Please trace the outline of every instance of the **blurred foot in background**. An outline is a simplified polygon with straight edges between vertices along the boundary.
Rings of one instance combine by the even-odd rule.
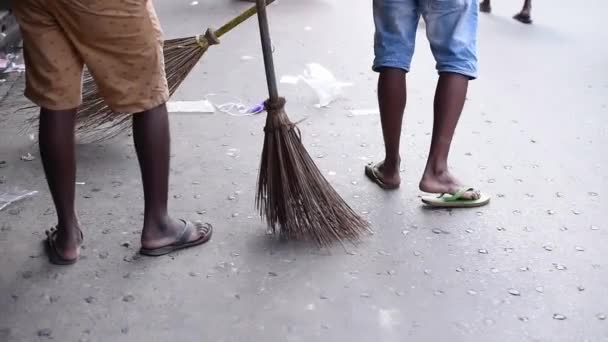
[[[513,17],[514,19],[526,24],[532,24],[531,13],[531,0],[525,0],[523,5],[522,10]],[[491,0],[483,0],[480,4],[480,12],[491,13]]]

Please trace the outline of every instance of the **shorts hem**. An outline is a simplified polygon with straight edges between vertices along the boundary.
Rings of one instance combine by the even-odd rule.
[[[151,100],[146,102],[142,102],[136,105],[126,106],[115,106],[109,105],[113,112],[117,113],[130,114],[134,114],[146,111],[157,107],[167,102],[169,98],[168,92],[162,93]]]
[[[393,61],[384,61],[382,62],[377,62],[373,64],[372,69],[375,72],[379,72],[384,68],[393,68],[400,69],[406,72],[406,73],[410,71],[410,65],[404,63]]]
[[[80,101],[76,103],[67,105],[57,105],[57,103],[53,101],[44,100],[39,96],[34,94],[26,89],[24,92],[24,96],[38,107],[54,111],[63,111],[76,109],[82,104]]]
[[[438,74],[445,73],[454,73],[462,75],[469,78],[469,80],[474,80],[478,77],[476,72],[472,72],[469,70],[463,70],[452,68],[447,68],[445,69],[441,69],[437,70]]]

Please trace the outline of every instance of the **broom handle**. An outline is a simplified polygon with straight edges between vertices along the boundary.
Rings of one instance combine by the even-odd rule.
[[[276,103],[279,98],[272,52],[272,48],[269,30],[268,20],[266,10],[266,4],[272,2],[269,0],[256,0],[261,41],[267,82],[270,100],[271,103]]]
[[[254,15],[258,12],[257,6],[253,6],[228,22],[215,31],[214,32],[215,37],[219,38],[233,29],[240,24],[248,19]],[[267,0],[267,5],[268,5],[276,0]]]

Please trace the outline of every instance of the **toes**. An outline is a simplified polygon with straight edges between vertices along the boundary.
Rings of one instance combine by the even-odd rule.
[[[473,190],[466,192],[464,196],[462,196],[466,199],[473,200],[477,200],[481,198],[481,192],[478,190]]]

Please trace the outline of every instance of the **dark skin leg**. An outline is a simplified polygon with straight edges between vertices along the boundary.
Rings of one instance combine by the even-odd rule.
[[[434,104],[434,119],[431,145],[426,167],[421,181],[419,186],[422,191],[430,193],[448,193],[453,194],[461,188],[462,184],[454,177],[450,173],[448,167],[448,157],[453,136],[464,105],[468,86],[468,77],[454,73],[442,73],[439,78],[436,90]],[[464,193],[463,199],[474,199],[478,198],[478,194],[471,192]]]
[[[167,211],[168,193],[170,140],[168,116],[165,104],[153,109],[134,115],[133,120],[134,139],[142,174],[144,189],[145,205],[144,226],[142,234],[142,246],[146,248],[155,248],[173,243],[184,228],[183,222],[170,218]],[[40,151],[49,187],[56,207],[58,219],[57,233],[55,243],[58,254],[65,259],[74,259],[79,255],[80,236],[78,220],[75,211],[75,146],[74,133],[76,109],[63,111],[53,111],[42,108],[40,119]],[[191,233],[189,241],[193,241],[201,236],[199,230]]]
[[[164,104],[153,109],[133,115],[133,136],[142,175],[145,202],[144,223],[141,239],[142,248],[155,248],[165,246],[175,242],[184,227],[184,223],[168,216],[168,195],[170,160],[170,136],[168,114]],[[196,231],[191,234],[189,241],[193,241],[201,237],[201,231]]]
[[[55,243],[59,255],[65,259],[75,259],[79,253],[80,238],[79,225],[75,209],[75,173],[76,175],[74,133],[76,109],[57,111],[42,108],[40,112],[39,135],[39,144],[41,157],[47,181],[56,209],[58,221]]]
[[[523,23],[529,24],[532,23],[531,14],[531,0],[524,0],[524,3],[521,11],[514,16],[514,20],[515,19]]]
[[[394,68],[385,68],[380,71],[378,86],[378,97],[383,135],[385,146],[385,160],[375,165],[377,176],[387,185],[396,185],[400,184],[400,155],[399,150],[400,144],[401,130],[406,100],[406,71]]]
[[[524,6],[523,4],[522,12],[524,12],[528,14],[529,15],[531,15],[531,1],[533,0],[524,0]]]
[[[490,13],[491,13],[491,5],[490,0],[484,0],[480,3],[480,7],[479,7],[481,12]]]
[[[440,75],[435,96],[434,107],[434,121],[431,148],[425,171],[420,184],[420,190],[431,193],[455,193],[461,188],[461,183],[452,176],[448,170],[447,161],[452,138],[463,107],[468,86],[468,78],[459,74],[445,73]],[[399,69],[388,68],[381,70],[378,85],[378,95],[385,148],[385,157],[384,161],[376,165],[376,174],[385,184],[396,185],[400,183],[399,166],[400,159],[399,150],[401,131],[404,110],[406,103],[406,89],[405,72]],[[472,192],[463,194],[463,199],[473,199],[479,196]]]

